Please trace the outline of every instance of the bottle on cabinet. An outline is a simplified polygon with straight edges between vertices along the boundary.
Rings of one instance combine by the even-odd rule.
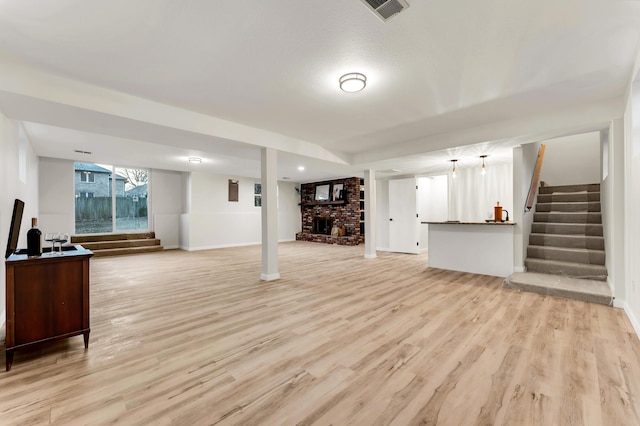
[[[32,218],[32,225],[31,229],[27,233],[27,256],[38,256],[42,255],[42,233],[37,227],[37,218]]]

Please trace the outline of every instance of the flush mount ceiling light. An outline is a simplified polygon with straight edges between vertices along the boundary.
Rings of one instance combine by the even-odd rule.
[[[356,92],[360,91],[364,89],[366,85],[366,75],[359,73],[348,73],[339,78],[339,82],[340,88],[344,91],[350,93]]]
[[[456,164],[458,160],[457,159],[453,159],[449,161],[451,161],[453,165],[452,172],[452,178],[456,179]]]
[[[189,163],[201,163],[202,161],[203,160],[199,157],[189,157],[188,159]]]
[[[305,169],[305,167],[303,166],[298,166],[298,171],[304,171]]]
[[[488,155],[481,155],[480,158],[482,158],[482,162],[481,173],[482,176],[486,175],[486,171],[485,160],[487,156]]]

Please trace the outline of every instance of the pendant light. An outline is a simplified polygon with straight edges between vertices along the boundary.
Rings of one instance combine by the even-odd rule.
[[[482,164],[481,171],[481,175],[484,176],[486,175],[486,171],[485,160],[487,156],[488,155],[481,155],[480,158],[482,158]]]
[[[453,159],[449,161],[451,161],[453,165],[452,172],[452,178],[455,179],[456,177],[456,164],[458,160],[457,159]]]

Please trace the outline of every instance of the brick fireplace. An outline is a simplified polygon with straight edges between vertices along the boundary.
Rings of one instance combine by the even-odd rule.
[[[360,178],[354,177],[321,182],[301,184],[301,201],[302,231],[296,234],[296,240],[345,245],[357,245],[364,241],[361,223],[363,208],[361,201],[363,194]]]

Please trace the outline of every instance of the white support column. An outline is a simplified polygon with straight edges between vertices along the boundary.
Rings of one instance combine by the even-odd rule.
[[[277,191],[277,151],[271,148],[262,148],[261,153],[261,177],[262,199],[261,211],[262,221],[262,268],[261,279],[267,281],[275,280],[281,277],[278,271],[278,246]]]
[[[364,257],[372,259],[377,257],[376,248],[376,189],[375,170],[366,170],[365,173],[365,251]]]

